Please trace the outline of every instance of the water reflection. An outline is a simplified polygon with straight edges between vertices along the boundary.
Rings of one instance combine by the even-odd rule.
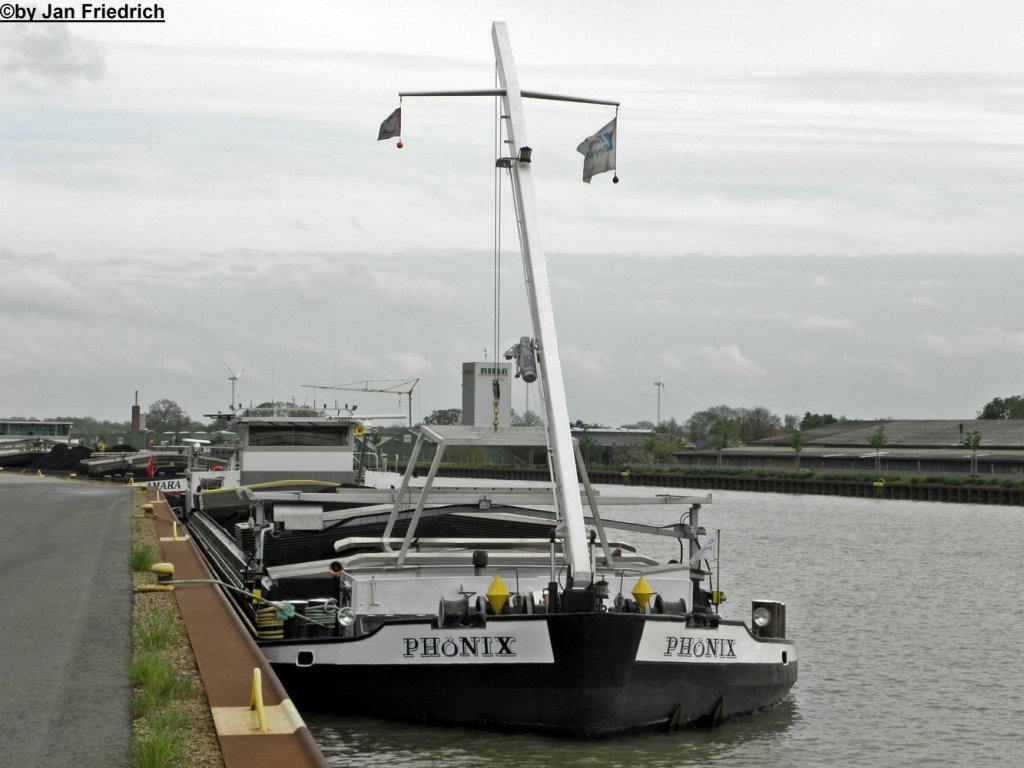
[[[759,759],[750,749],[750,744],[770,753],[799,719],[795,698],[791,695],[777,707],[757,716],[729,722],[716,729],[695,729],[677,733],[651,732],[590,741],[522,733],[500,733],[460,727],[429,726],[371,718],[341,717],[327,713],[304,713],[304,718],[331,766],[377,766],[425,768],[431,766],[509,768],[527,766],[556,766],[563,768],[638,766],[661,768],[697,763],[742,765],[746,757]]]

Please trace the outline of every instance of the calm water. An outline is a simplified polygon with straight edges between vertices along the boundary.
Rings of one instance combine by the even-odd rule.
[[[709,530],[722,528],[722,586],[729,598],[722,611],[727,617],[748,619],[751,598],[777,598],[787,602],[787,632],[800,646],[800,678],[788,698],[777,710],[708,731],[637,735],[599,743],[402,724],[370,719],[340,718],[306,713],[309,726],[331,765],[408,767],[615,766],[887,766],[1012,766],[1024,761],[1024,510],[1013,508],[717,492],[713,504],[703,507],[701,522]],[[664,510],[610,508],[606,515],[662,523],[675,518]],[[677,555],[674,539],[645,542],[623,533],[657,557]]]

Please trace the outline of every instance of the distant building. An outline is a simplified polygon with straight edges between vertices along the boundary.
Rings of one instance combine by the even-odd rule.
[[[654,434],[654,429],[617,428],[603,427],[589,427],[583,428],[571,427],[572,437],[579,441],[584,460],[587,464],[602,464],[607,465],[626,462],[630,448],[640,446]]]
[[[492,426],[494,418],[494,405],[496,399],[498,404],[498,427],[506,427],[511,425],[511,378],[512,364],[508,362],[499,363],[485,361],[483,362],[464,362],[462,369],[462,424],[468,426]]]
[[[571,435],[576,439],[588,438],[603,446],[612,447],[629,447],[641,445],[655,433],[653,429],[616,428],[604,427],[593,427],[583,428],[571,427]]]
[[[802,432],[804,443],[799,455],[788,445],[789,435],[776,436],[718,452],[708,448],[676,453],[680,464],[693,467],[774,468],[874,472],[877,464],[881,471],[966,474],[970,471],[972,459],[976,460],[976,472],[980,474],[1021,476],[1024,472],[1024,420],[877,420],[873,421],[844,421]],[[878,452],[868,442],[880,426],[884,428],[885,444]],[[976,454],[965,446],[965,437],[976,430],[980,435],[980,444]]]
[[[37,439],[52,442],[71,443],[72,422],[13,420],[11,421],[0,421],[0,442],[22,442],[28,439]]]

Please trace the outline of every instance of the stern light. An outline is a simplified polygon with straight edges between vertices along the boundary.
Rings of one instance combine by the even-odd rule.
[[[785,639],[786,635],[785,603],[771,600],[754,600],[752,604],[752,611],[751,618],[755,634],[761,637]]]

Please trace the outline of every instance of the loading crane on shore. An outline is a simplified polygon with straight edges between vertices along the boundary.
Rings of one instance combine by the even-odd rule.
[[[413,392],[420,380],[418,377],[413,379],[393,379],[363,380],[340,385],[328,385],[310,384],[302,386],[314,389],[314,404],[316,400],[315,390],[322,389],[390,394],[404,395],[408,397],[408,426],[412,427],[412,398]]]

